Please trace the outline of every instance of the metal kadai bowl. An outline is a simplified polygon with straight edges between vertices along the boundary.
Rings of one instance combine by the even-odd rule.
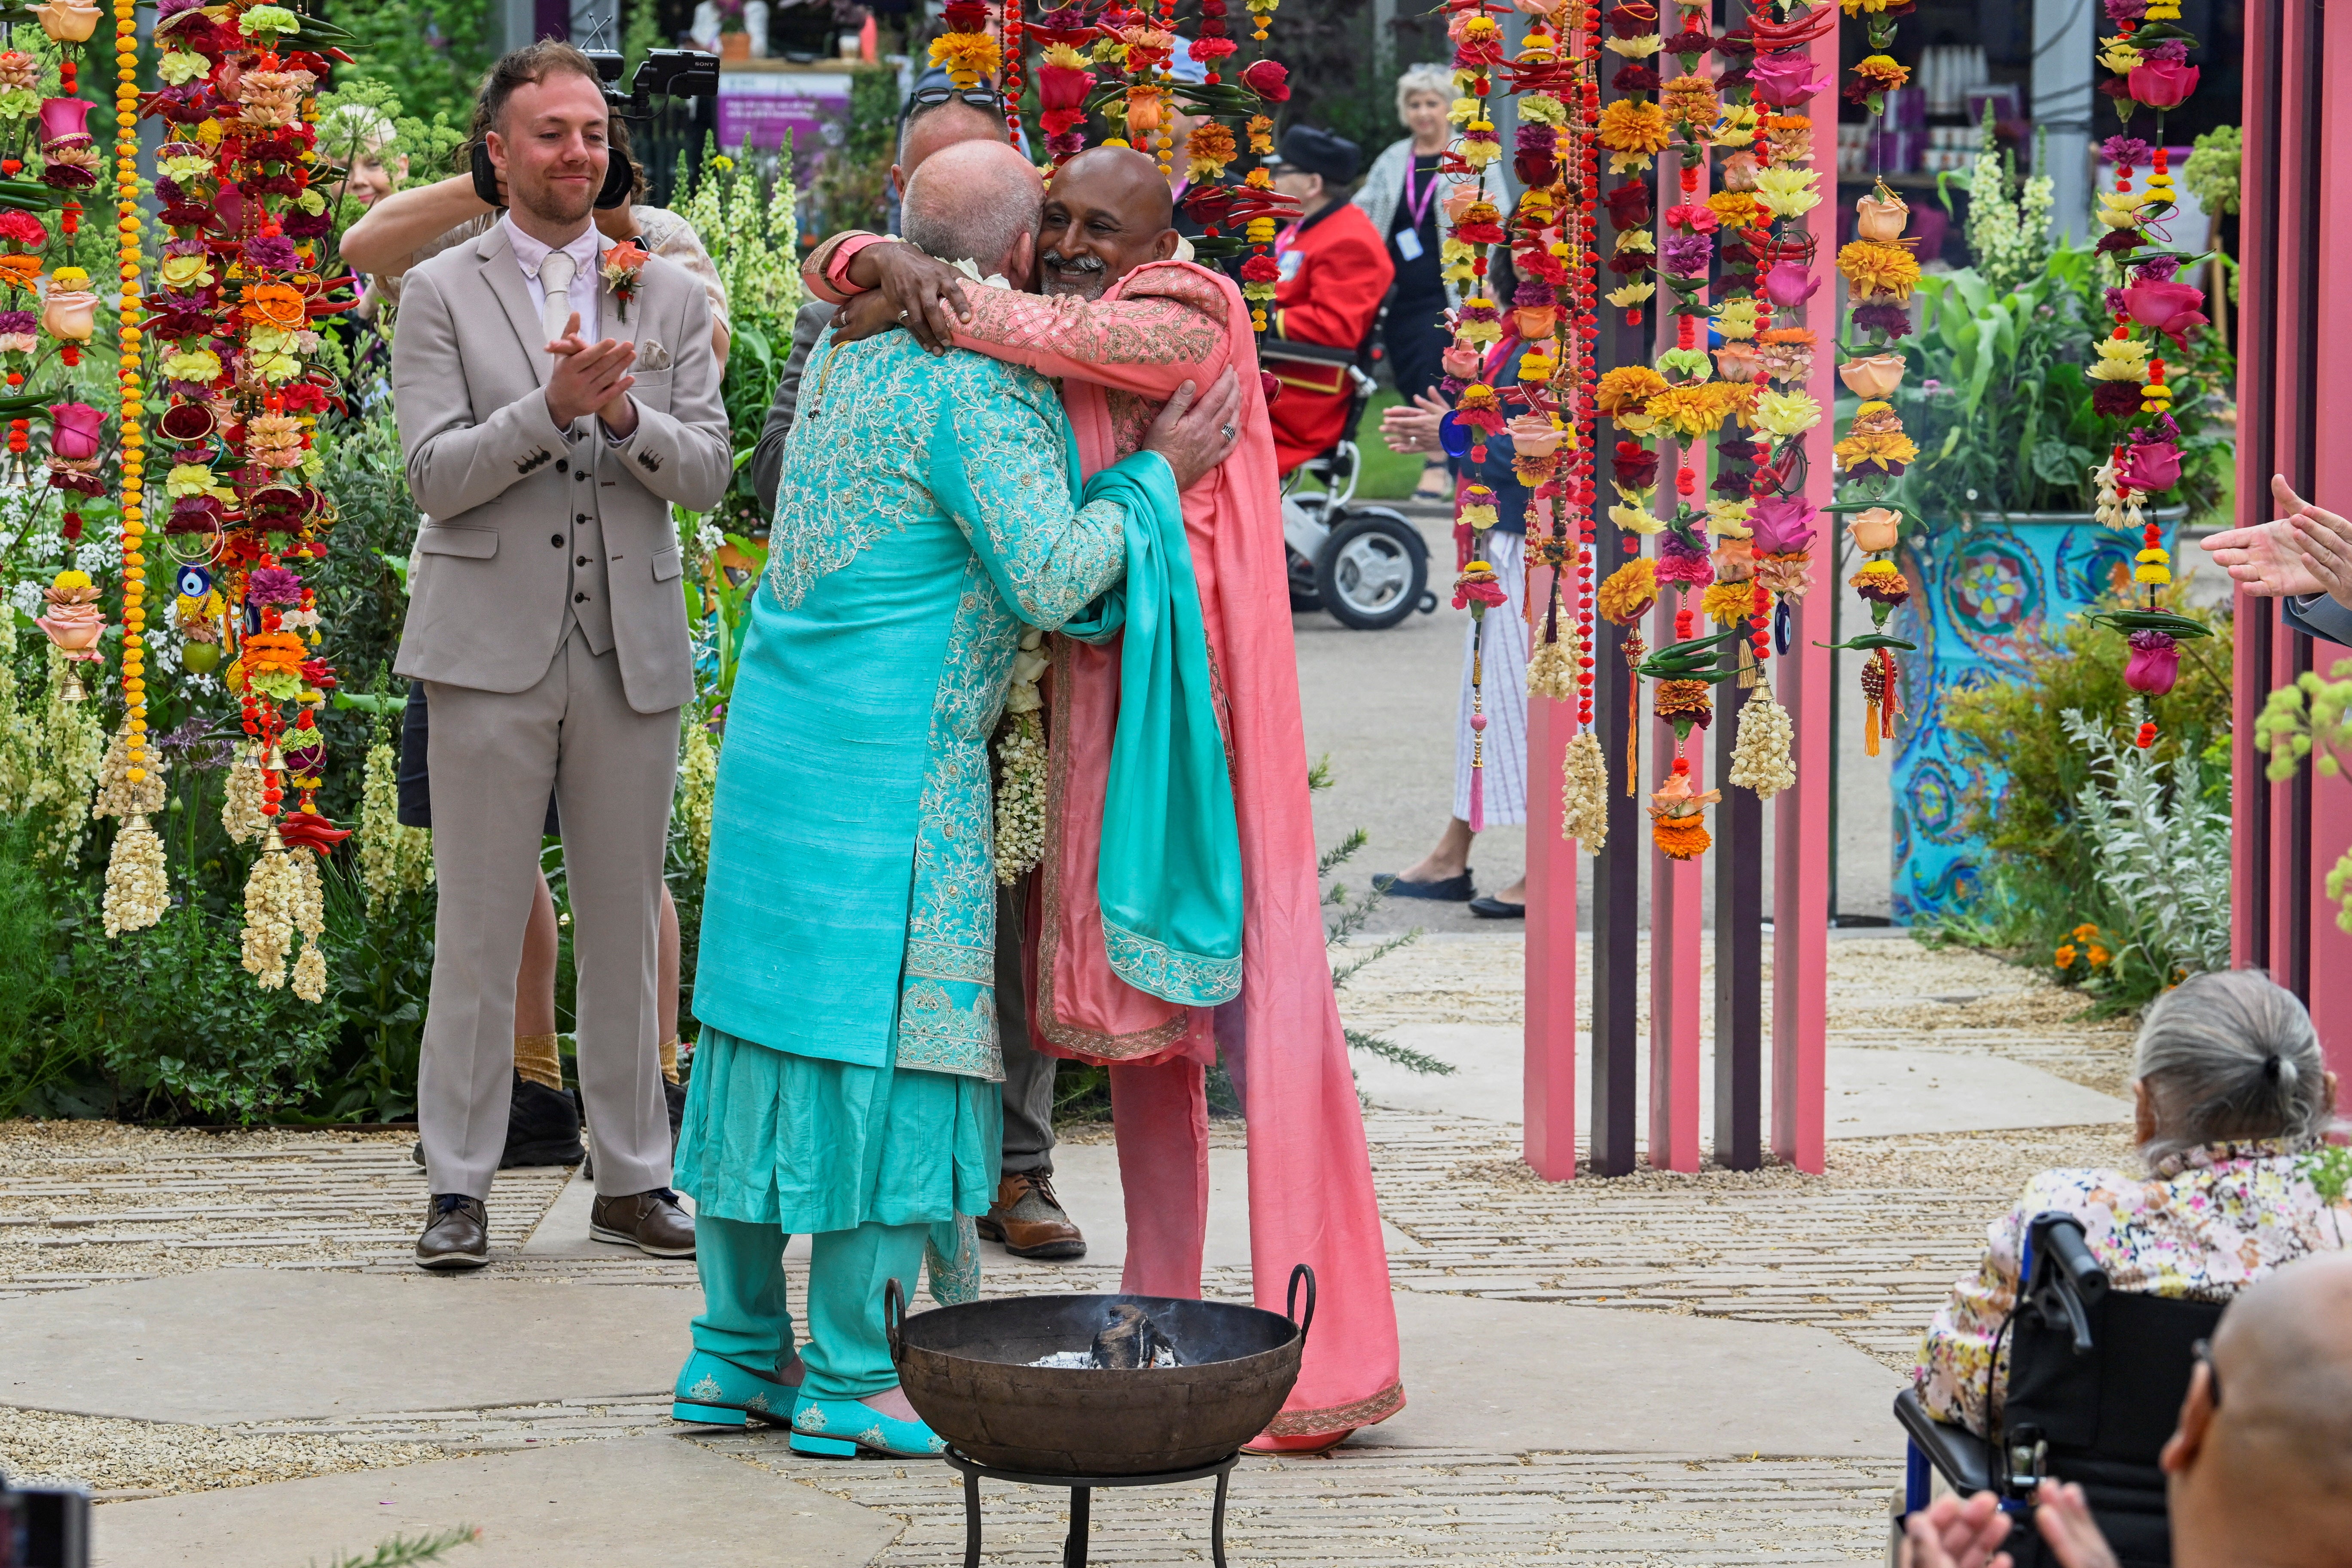
[[[1288,1316],[1234,1303],[1128,1295],[1045,1295],[998,1299],[943,1307],[908,1317],[894,1280],[885,1300],[894,1363],[913,1409],[955,1450],[983,1466],[1045,1475],[1139,1475],[1199,1468],[1223,1460],[1276,1418],[1297,1379],[1315,1304],[1313,1272],[1300,1264],[1289,1283]],[[1180,1364],[1131,1370],[1031,1366],[1043,1356],[1090,1350],[1114,1306],[1139,1307],[1177,1353]],[[1306,1287],[1306,1314],[1296,1316],[1301,1282]]]

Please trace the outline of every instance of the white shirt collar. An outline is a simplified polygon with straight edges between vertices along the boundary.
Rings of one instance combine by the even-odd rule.
[[[553,248],[526,233],[516,225],[509,212],[500,221],[520,267],[527,278],[536,279],[541,264]],[[575,277],[590,277],[595,274],[602,237],[592,222],[583,234],[562,247],[575,261]]]

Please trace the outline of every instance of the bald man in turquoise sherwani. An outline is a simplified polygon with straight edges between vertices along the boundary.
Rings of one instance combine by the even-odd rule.
[[[677,1184],[696,1200],[698,1267],[707,1296],[674,1413],[686,1421],[786,1420],[800,1452],[927,1454],[940,1446],[898,1393],[880,1321],[884,1281],[915,1282],[928,1239],[987,1209],[998,1178],[1001,1060],[994,998],[996,888],[988,742],[1001,714],[1023,626],[1060,627],[1123,579],[1130,525],[1181,531],[1174,473],[1158,451],[1139,452],[1079,489],[1074,438],[1052,384],[1036,374],[961,351],[929,354],[904,331],[856,343],[821,340],[810,363],[721,748],[693,1011],[702,1025],[677,1156]],[[781,1257],[786,1239],[813,1234],[806,1352],[795,1366]]]

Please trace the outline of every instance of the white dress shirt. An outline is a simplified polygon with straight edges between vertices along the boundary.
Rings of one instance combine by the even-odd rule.
[[[592,344],[599,341],[599,300],[602,286],[599,273],[601,237],[592,222],[583,234],[562,248],[575,261],[575,275],[568,291],[572,308],[580,314],[582,341]],[[510,247],[521,269],[535,313],[544,321],[546,314],[545,291],[540,279],[540,267],[553,248],[520,229],[509,214],[499,220],[507,230]]]

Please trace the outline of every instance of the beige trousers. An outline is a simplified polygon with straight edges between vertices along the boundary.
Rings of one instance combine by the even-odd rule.
[[[511,1095],[515,983],[551,785],[557,798],[570,901],[576,977],[577,1064],[600,1194],[630,1194],[670,1184],[672,1150],[657,1051],[656,974],[660,884],[680,732],[680,710],[642,714],[629,707],[614,655],[595,656],[575,627],[536,686],[507,695],[431,682],[429,750],[438,907],[434,972],[422,1050],[418,1117],[431,1191],[486,1198],[504,1145]]]

